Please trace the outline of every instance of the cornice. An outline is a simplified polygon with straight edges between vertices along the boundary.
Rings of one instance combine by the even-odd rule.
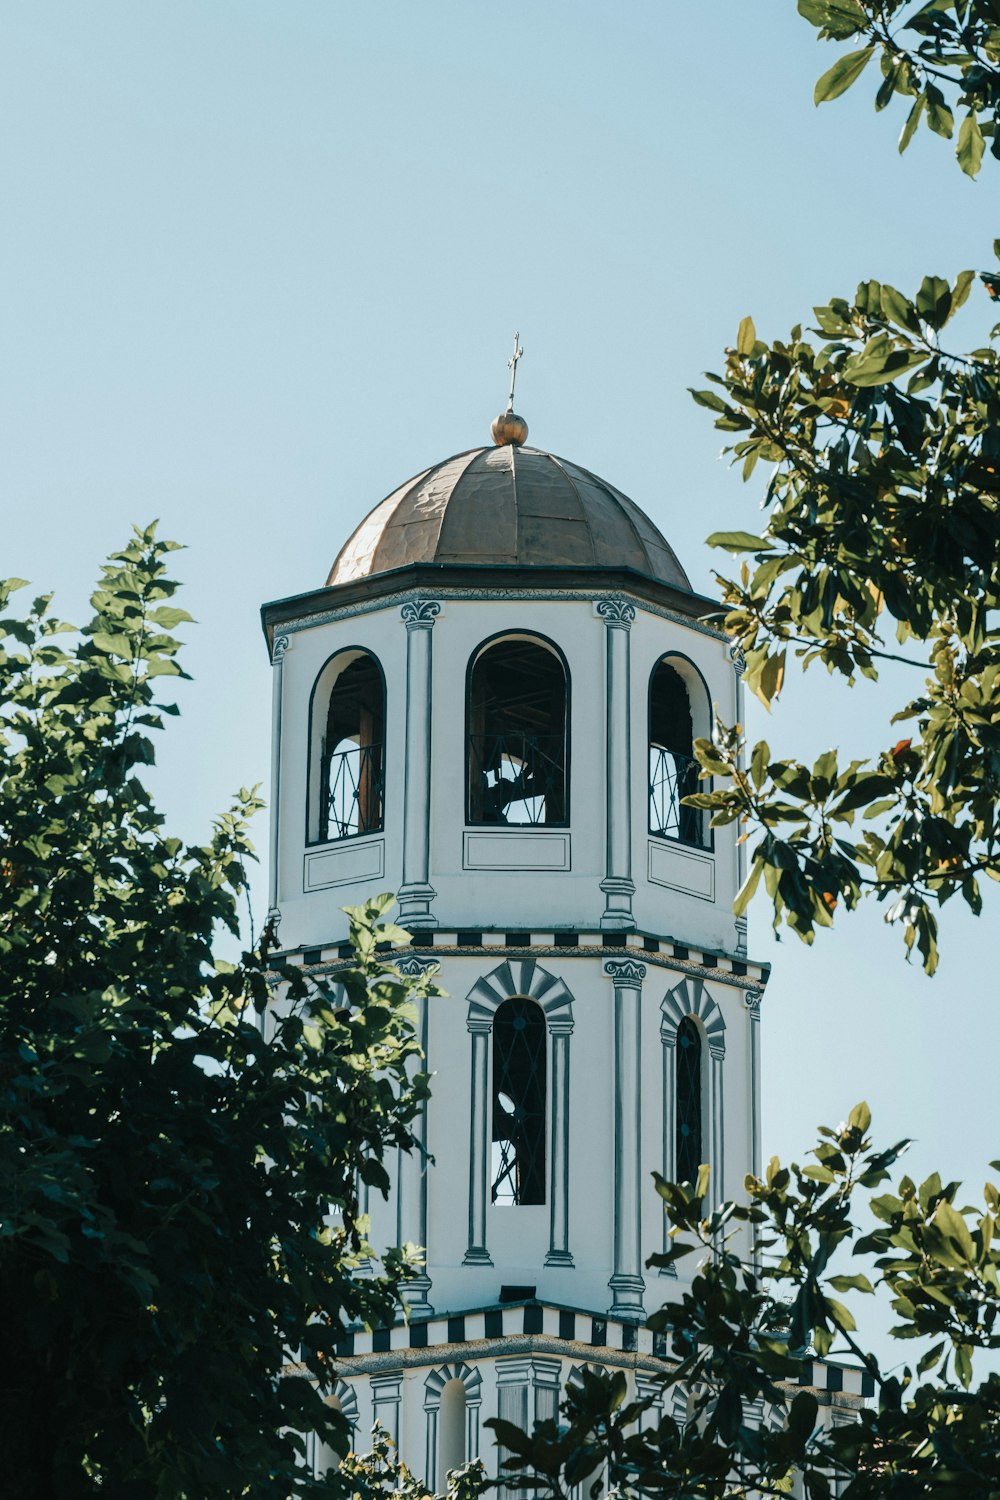
[[[719,601],[669,585],[631,569],[531,567],[498,564],[480,565],[419,564],[333,587],[319,589],[266,603],[261,610],[262,628],[269,643],[277,630],[286,634],[404,604],[423,594],[459,600],[560,600],[592,603],[596,600],[618,600],[725,642],[729,638],[719,626],[708,623],[707,617],[720,611]]]

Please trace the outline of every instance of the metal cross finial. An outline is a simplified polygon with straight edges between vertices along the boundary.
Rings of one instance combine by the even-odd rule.
[[[519,346],[519,333],[515,331],[513,353],[512,357],[507,363],[511,373],[510,389],[507,410],[513,412],[514,395],[517,363],[523,356],[523,348]]]

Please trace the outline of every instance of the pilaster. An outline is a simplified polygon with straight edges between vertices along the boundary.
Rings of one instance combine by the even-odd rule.
[[[427,1212],[427,1175],[429,1159],[427,1140],[427,1105],[424,1101],[412,1128],[416,1143],[411,1151],[398,1151],[397,1190],[397,1244],[416,1243],[425,1250],[425,1269],[401,1288],[401,1296],[411,1316],[430,1317],[435,1310],[428,1299],[432,1284],[426,1268],[430,1257]],[[432,960],[411,954],[397,959],[394,965],[407,977],[420,977],[438,966]],[[418,999],[418,1028],[424,1068],[428,1068],[428,998]],[[415,1071],[418,1065],[415,1059],[412,1066]]]
[[[269,816],[269,885],[267,921],[274,935],[280,920],[280,911],[278,902],[280,851],[280,802],[284,658],[291,645],[291,636],[283,634],[274,636],[271,655],[272,667],[272,732],[271,755],[271,790]]]
[[[432,661],[432,629],[442,607],[437,600],[417,599],[405,602],[400,611],[407,633],[404,794],[402,881],[398,894],[400,924],[413,929],[425,929],[438,925],[430,910],[435,893],[429,882],[430,811],[431,799]]]
[[[635,607],[623,598],[616,596],[595,602],[595,610],[604,621],[606,640],[606,876],[600,883],[606,902],[600,925],[607,930],[633,930],[632,900],[635,890],[631,869],[631,746],[630,723],[630,629],[635,616]]]
[[[609,1283],[614,1298],[609,1316],[639,1320],[645,1317],[642,1299],[644,1284],[641,1269],[641,1202],[642,1166],[640,1160],[641,1089],[641,1017],[640,1006],[642,982],[646,974],[646,966],[628,959],[607,961],[603,967],[614,985],[615,1076],[614,1083],[614,1271]]]

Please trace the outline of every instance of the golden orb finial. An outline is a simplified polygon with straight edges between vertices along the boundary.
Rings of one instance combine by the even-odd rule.
[[[517,446],[523,445],[527,439],[528,429],[526,421],[509,409],[499,415],[491,424],[491,433],[494,443],[498,446],[512,445]]]
[[[511,371],[510,393],[506,410],[497,417],[491,425],[491,434],[497,446],[511,445],[520,446],[525,443],[528,433],[528,426],[523,418],[513,412],[513,405],[518,361],[523,357],[523,349],[519,344],[519,333],[515,332],[512,358],[508,362],[508,367]]]

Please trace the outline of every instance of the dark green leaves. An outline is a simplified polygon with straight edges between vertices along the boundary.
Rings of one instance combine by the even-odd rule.
[[[1000,826],[992,747],[1000,742],[1000,652],[991,621],[1000,601],[1000,357],[991,343],[962,358],[940,347],[940,335],[970,295],[976,276],[966,269],[953,280],[926,275],[913,296],[872,280],[816,309],[820,337],[813,343],[797,327],[786,340],[766,344],[747,328],[713,381],[719,400],[708,403],[746,479],[760,456],[772,463],[763,493],[766,527],[712,534],[709,544],[743,557],[736,575],[720,577],[728,629],[745,654],[744,686],[769,708],[785,688],[792,662],[817,663],[851,682],[876,678],[881,659],[903,662],[913,674],[911,695],[898,711],[867,759],[831,773],[743,746],[740,729],[717,726],[713,745],[700,742],[696,752],[715,785],[689,798],[720,827],[736,822],[759,831],[737,909],[764,883],[776,914],[806,941],[867,895],[885,903],[886,921],[901,928],[906,951],[919,954],[929,974],[939,962],[936,908],[957,894],[975,914],[982,906],[981,877],[1000,881]]]
[[[315,985],[301,969],[269,968],[268,943],[241,951],[240,912],[253,853],[247,825],[262,803],[244,787],[203,846],[168,836],[144,778],[170,704],[159,701],[164,677],[183,678],[172,631],[187,621],[166,568],[171,547],[147,528],[108,561],[92,600],[94,615],[83,633],[59,624],[44,597],[0,624],[0,1322],[19,1364],[3,1406],[5,1471],[11,1493],[224,1497],[328,1492],[298,1461],[306,1433],[346,1452],[347,1421],[323,1402],[338,1338],[347,1324],[390,1320],[413,1257],[390,1251],[374,1278],[350,1275],[359,1256],[372,1257],[357,1188],[385,1189],[385,1155],[410,1146],[409,1122],[427,1091],[406,1000],[414,988],[378,950],[406,936],[383,919],[392,898],[371,901],[352,915],[357,958]],[[302,1375],[285,1378],[290,1350],[302,1351]],[[227,958],[216,948],[231,933]]]
[[[1000,24],[994,0],[896,0],[888,7],[880,0],[800,0],[798,12],[818,30],[821,38],[828,41],[867,40],[866,47],[841,55],[816,83],[813,100],[817,105],[840,96],[856,81],[873,55],[879,54],[882,78],[875,95],[875,110],[884,110],[898,94],[908,110],[899,140],[899,151],[906,150],[921,120],[938,136],[950,140],[954,134],[954,113],[948,98],[967,109],[958,133],[956,156],[961,169],[973,178],[979,173],[987,138],[991,140],[994,155],[1000,148],[996,131],[996,102],[1000,94]]]
[[[905,1175],[894,1192],[873,1196],[909,1143],[878,1147],[870,1140],[871,1111],[861,1102],[837,1128],[822,1127],[807,1166],[772,1159],[763,1178],[746,1178],[747,1202],[711,1215],[686,1186],[656,1179],[671,1242],[697,1252],[648,1326],[667,1341],[668,1361],[653,1375],[655,1394],[630,1403],[624,1377],[583,1372],[581,1382],[568,1387],[557,1422],[539,1422],[529,1435],[506,1423],[489,1423],[511,1456],[504,1467],[523,1485],[556,1497],[605,1468],[608,1488],[634,1497],[725,1500],[757,1493],[832,1497],[831,1473],[844,1500],[964,1500],[965,1494],[993,1494],[1000,1469],[1000,1379],[992,1373],[973,1386],[975,1352],[1000,1349],[1000,1251],[994,1248],[997,1201],[983,1209],[955,1208],[958,1186],[934,1174],[918,1187]],[[914,1349],[915,1369],[896,1362],[889,1376],[859,1339],[856,1300],[878,1292],[888,1300],[896,1316],[895,1336]],[[825,1357],[845,1384],[864,1378],[876,1397],[862,1407],[841,1405],[834,1418],[809,1387],[826,1387]],[[649,1264],[669,1267],[672,1256],[655,1256]],[[732,1221],[740,1225],[739,1236],[725,1237]],[[663,1416],[646,1415],[654,1399]]]

